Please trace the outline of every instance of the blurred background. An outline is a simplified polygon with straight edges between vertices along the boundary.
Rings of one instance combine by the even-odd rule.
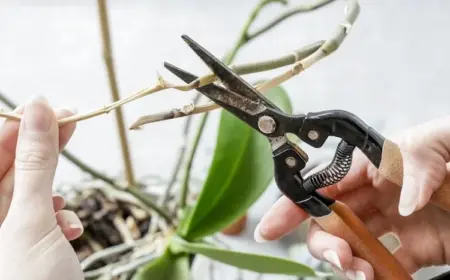
[[[335,53],[284,84],[292,100],[295,113],[339,108],[352,111],[386,135],[392,135],[405,128],[449,113],[450,63],[449,48],[450,2],[442,0],[419,1],[403,0],[360,0],[361,13],[345,42]],[[112,102],[103,58],[97,6],[96,1],[76,0],[26,0],[18,1],[2,0],[0,6],[0,91],[18,103],[23,103],[36,94],[45,96],[54,107],[76,108],[80,114],[90,111]],[[178,79],[168,73],[162,65],[165,60],[199,75],[208,73],[207,69],[179,37],[186,33],[220,58],[233,45],[256,0],[238,1],[177,0],[167,1],[109,0],[108,4],[112,41],[120,93],[124,97],[154,84],[159,73],[168,80],[179,83]],[[235,59],[236,64],[267,59],[286,54],[307,44],[328,38],[343,18],[345,1],[336,1],[326,7],[291,18],[244,47]],[[137,177],[153,174],[168,180],[179,148],[182,143],[184,119],[177,119],[144,126],[142,130],[128,133]],[[123,173],[120,147],[113,113],[78,123],[77,130],[67,148],[85,161],[113,177]],[[140,116],[182,106],[192,100],[194,93],[166,90],[123,106],[127,127]],[[228,242],[253,251],[267,252],[282,256],[287,254],[286,240],[257,246],[252,238],[254,228],[262,215],[278,197],[276,186],[271,186],[250,212],[250,221],[243,235]],[[200,145],[199,154],[194,163],[194,176],[201,178],[206,173],[214,146],[218,112],[216,110],[210,117]],[[65,159],[61,159],[55,183],[75,182],[85,175]],[[284,7],[274,4],[262,12],[254,26],[265,22],[280,12]],[[333,150],[321,151],[306,149],[313,158],[331,158]],[[272,77],[286,68],[247,76],[249,80]],[[441,271],[437,268],[420,272],[415,279],[425,279]],[[289,0],[292,5],[313,0]]]

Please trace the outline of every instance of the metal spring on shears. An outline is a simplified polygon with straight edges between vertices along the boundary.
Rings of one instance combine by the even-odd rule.
[[[351,166],[352,160],[353,151],[355,147],[342,140],[338,145],[335,155],[333,159],[329,165],[324,169],[306,178],[303,186],[307,192],[311,192],[320,188],[326,187],[336,183],[340,181],[348,172]]]

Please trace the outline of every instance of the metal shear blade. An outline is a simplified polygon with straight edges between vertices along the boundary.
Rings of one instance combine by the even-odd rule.
[[[248,119],[241,113],[244,112],[249,115],[253,115],[265,110],[267,108],[259,103],[254,102],[249,99],[245,97],[228,90],[224,88],[213,84],[207,85],[196,89],[200,92],[211,99],[219,105],[223,107],[229,111],[241,117],[245,121]],[[187,83],[194,81],[198,77],[176,66],[166,62],[165,61],[164,66],[171,72]]]
[[[228,67],[204,48],[196,42],[186,35],[183,35],[182,38],[189,46],[203,61],[218,78],[229,90],[235,93],[248,98],[254,102],[261,103],[265,106],[276,110],[281,112],[281,109],[279,108],[269,100],[261,94],[254,88],[244,80],[236,74]]]

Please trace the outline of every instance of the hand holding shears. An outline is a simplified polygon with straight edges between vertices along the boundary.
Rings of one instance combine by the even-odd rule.
[[[348,242],[354,255],[370,263],[373,268],[375,279],[396,279],[403,280],[412,279],[406,268],[400,263],[366,227],[359,217],[343,202],[321,194],[318,190],[339,183],[347,174],[352,164],[353,153],[356,147],[364,155],[383,177],[399,187],[403,185],[403,159],[399,147],[392,141],[387,139],[350,112],[339,110],[332,110],[296,115],[286,114],[230,69],[201,46],[188,37],[182,36],[185,41],[213,72],[224,86],[210,84],[196,89],[203,94],[265,136],[270,143],[273,156],[276,182],[282,193],[293,203],[308,214],[323,230]],[[303,142],[319,149],[330,136],[341,139],[331,163],[324,169],[306,178],[302,177],[301,172],[308,160],[308,156],[300,147],[293,143],[286,137],[287,133],[296,134]],[[432,196],[431,201],[444,212],[450,210],[450,179],[446,178],[442,185]],[[166,68],[189,84],[197,77],[166,62]],[[384,199],[378,197],[372,199]]]

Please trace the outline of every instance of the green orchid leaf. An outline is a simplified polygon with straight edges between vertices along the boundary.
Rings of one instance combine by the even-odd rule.
[[[330,276],[329,274],[315,270],[306,265],[287,259],[271,256],[254,254],[245,252],[232,251],[216,247],[215,245],[204,242],[188,242],[178,236],[171,239],[171,251],[186,252],[200,254],[225,264],[247,270],[265,274],[275,274],[297,276],[308,276],[321,277]]]
[[[172,254],[168,249],[160,257],[151,262],[145,266],[139,269],[133,277],[132,280],[157,280],[161,279],[168,280],[189,280],[189,259],[187,254]]]
[[[243,215],[246,211],[260,196],[266,189],[273,177],[273,164],[270,146],[266,138],[226,110],[222,110],[218,132],[216,147],[211,166],[202,190],[195,205],[183,222],[183,226],[178,233],[186,239],[192,241],[215,233],[223,229]],[[288,94],[280,87],[275,87],[266,93],[266,97],[287,113],[292,113],[292,108]]]

